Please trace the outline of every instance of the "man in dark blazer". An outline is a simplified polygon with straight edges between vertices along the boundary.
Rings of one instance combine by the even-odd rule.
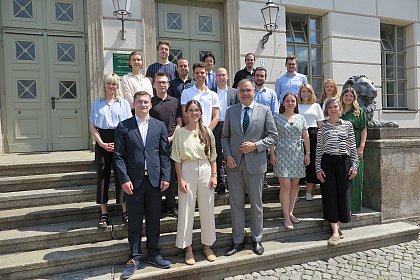
[[[227,86],[227,82],[229,78],[226,68],[218,68],[216,71],[216,87],[211,89],[213,91],[217,93],[220,101],[219,119],[218,123],[213,131],[215,137],[216,145],[217,158],[216,160],[217,166],[218,180],[217,178],[218,185],[215,190],[217,193],[221,194],[226,192],[226,186],[222,185],[223,180],[221,175],[221,171],[223,159],[223,155],[221,141],[223,126],[227,108],[239,102],[239,100],[236,89]]]
[[[225,255],[230,256],[245,248],[244,236],[245,218],[245,192],[247,192],[250,201],[251,209],[251,217],[250,222],[251,236],[253,243],[252,251],[256,254],[261,255],[265,251],[262,245],[263,219],[262,190],[264,181],[264,174],[267,169],[267,165],[266,150],[277,142],[277,130],[270,109],[266,106],[258,103],[254,101],[255,89],[252,82],[248,80],[241,80],[238,84],[238,91],[240,103],[229,107],[226,113],[222,136],[222,140],[223,152],[226,158],[227,170],[227,176],[229,188],[232,226],[232,236],[233,242],[230,248],[226,251]]]
[[[162,193],[169,187],[170,175],[170,166],[167,130],[163,122],[149,116],[149,112],[152,106],[150,95],[146,92],[136,92],[133,97],[134,101],[135,115],[119,124],[116,129],[115,136],[115,158],[117,170],[124,191],[128,214],[128,237],[131,253],[131,257],[121,276],[124,279],[130,278],[141,265],[141,241],[143,222],[143,217],[146,216],[146,231],[148,255],[148,263],[161,268],[169,268],[172,264],[159,255],[160,220]]]

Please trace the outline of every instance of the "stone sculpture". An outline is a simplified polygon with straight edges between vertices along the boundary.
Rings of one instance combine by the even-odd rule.
[[[365,75],[356,75],[349,78],[343,86],[343,90],[346,88],[350,87],[354,88],[358,96],[358,102],[360,107],[365,111],[368,121],[368,127],[399,127],[398,123],[391,121],[385,121],[387,122],[381,121],[373,120],[374,112],[376,108],[376,103],[375,99],[377,96],[377,90],[374,85],[372,81],[368,79]]]

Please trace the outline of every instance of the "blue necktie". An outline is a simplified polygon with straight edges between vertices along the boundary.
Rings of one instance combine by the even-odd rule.
[[[208,75],[208,82],[207,86],[210,88],[214,87],[213,86],[213,73],[209,72]]]

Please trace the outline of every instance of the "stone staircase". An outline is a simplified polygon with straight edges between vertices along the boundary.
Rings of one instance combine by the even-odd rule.
[[[68,159],[60,154],[30,158],[26,160],[11,162],[0,156],[0,279],[107,279],[118,278],[128,258],[129,252],[126,229],[122,222],[120,208],[110,203],[109,209],[112,225],[103,230],[96,227],[100,209],[95,202],[95,176],[93,160],[93,153],[85,152],[79,157]],[[322,220],[322,206],[318,188],[312,202],[301,199],[297,202],[295,214],[302,220],[292,231],[286,231],[282,225],[282,214],[278,200],[279,188],[275,178],[269,178],[270,187],[263,192],[264,208],[264,245],[266,252],[261,256],[255,256],[249,248],[231,257],[224,257],[223,253],[231,242],[229,195],[216,195],[215,202],[217,233],[217,240],[213,247],[219,258],[213,263],[207,263],[201,253],[199,215],[195,215],[193,242],[197,263],[193,266],[183,265],[183,252],[174,246],[176,231],[176,218],[166,217],[161,218],[161,254],[173,262],[173,267],[165,271],[147,266],[136,272],[132,279],[219,279],[229,276],[276,267],[326,258],[347,253],[393,244],[418,238],[419,228],[405,223],[381,224],[381,214],[368,209],[352,218],[352,222],[343,226],[345,237],[336,248],[331,248],[326,245],[330,230],[329,224]],[[247,217],[249,221],[249,205],[247,205]]]

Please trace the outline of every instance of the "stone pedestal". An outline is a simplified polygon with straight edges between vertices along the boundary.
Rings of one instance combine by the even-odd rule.
[[[382,212],[383,220],[403,219],[415,216],[420,216],[420,129],[398,128],[369,128],[368,133],[368,140],[366,144],[364,156],[365,163],[363,205],[366,207]]]

